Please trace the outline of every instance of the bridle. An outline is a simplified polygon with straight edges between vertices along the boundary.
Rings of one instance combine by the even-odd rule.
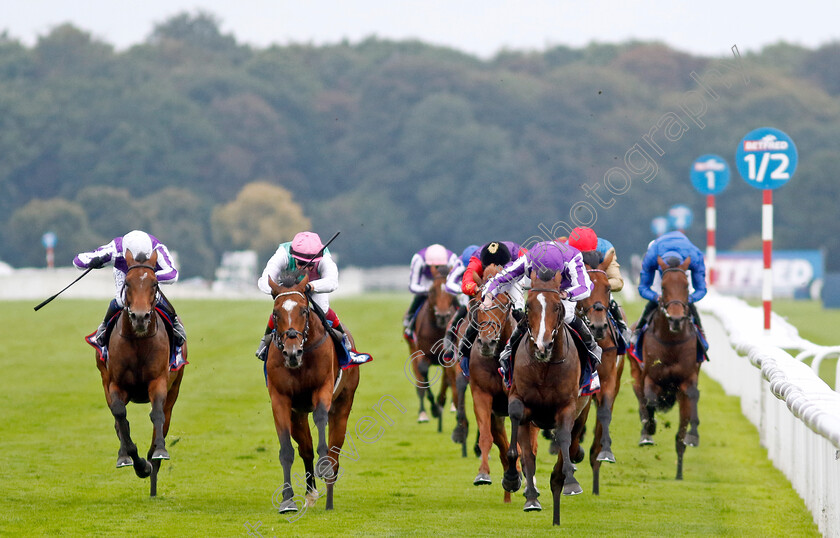
[[[585,308],[581,307],[577,309],[579,317],[583,318],[587,325],[590,325],[590,321],[588,317],[588,313],[594,308],[600,305],[600,309],[601,308],[608,310],[608,305],[605,305],[598,300],[591,305]],[[607,273],[605,271],[598,269],[588,269],[586,273],[599,273],[607,276]],[[611,291],[608,287],[607,293],[608,297],[608,303],[611,296]]]
[[[562,309],[557,309],[557,318],[558,318],[549,340],[553,342],[559,329],[563,325],[560,313]],[[563,295],[558,289],[544,288],[531,288],[528,292],[548,292],[555,293],[563,299]],[[527,322],[528,331],[528,335],[533,345],[537,346],[537,343],[534,337],[530,322]],[[556,362],[560,363],[565,362],[565,358]],[[527,303],[526,305],[526,320],[527,318]]]
[[[676,299],[665,302],[660,295],[659,304],[659,310],[668,321],[681,322],[688,316],[690,310],[687,302]],[[668,313],[667,309],[674,304],[682,306],[684,314],[681,318],[674,318]],[[674,272],[678,271],[684,275],[685,275],[685,271],[678,267],[670,267],[661,271],[662,276],[669,272]]]
[[[275,327],[272,337],[273,342],[282,353],[284,346],[287,340],[302,337],[301,347],[305,349],[305,345],[308,337],[309,329],[310,309],[308,305],[308,299],[305,294],[295,290],[277,294],[275,298],[284,296],[295,295],[301,296],[306,302],[306,306],[301,307],[301,313],[305,320],[305,324],[303,332],[291,328],[281,333],[277,328],[279,327],[277,314],[274,310],[272,313],[273,322]]]
[[[146,269],[150,270],[155,278],[154,293],[155,291],[152,307],[152,319],[155,320],[154,312],[156,303],[157,304],[160,292],[159,283],[156,278],[155,272],[155,268],[147,264],[137,264],[135,265],[129,266],[125,272],[126,276],[125,280],[123,282],[123,295],[125,294],[125,290],[128,278],[128,273],[135,269]],[[126,338],[140,338],[142,339],[149,338],[156,335],[157,331],[157,323],[154,323],[154,331],[153,331],[141,337],[136,336],[133,332],[129,335],[121,335]],[[132,311],[126,300],[126,304],[122,308],[131,319]]]
[[[496,310],[502,310],[501,316],[497,318],[495,316],[491,316],[493,319],[485,321],[479,324],[479,330],[489,327],[491,330],[498,331],[500,334],[505,321],[508,317],[513,305],[513,302],[508,294],[508,300],[507,304],[502,304],[494,301],[493,306],[487,307],[480,306],[480,311],[489,312]]]

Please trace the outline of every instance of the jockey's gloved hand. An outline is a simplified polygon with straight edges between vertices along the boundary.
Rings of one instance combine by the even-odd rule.
[[[312,287],[311,284],[307,283],[305,287],[305,292],[308,293],[312,291]]]
[[[98,269],[103,267],[104,265],[104,259],[101,257],[93,257],[88,264],[88,268]]]

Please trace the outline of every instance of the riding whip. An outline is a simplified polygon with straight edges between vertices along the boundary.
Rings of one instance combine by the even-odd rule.
[[[65,291],[74,284],[89,273],[94,267],[88,267],[82,274],[67,286],[63,289],[54,295],[48,298],[33,308],[37,311],[44,306],[53,300],[59,295]]]

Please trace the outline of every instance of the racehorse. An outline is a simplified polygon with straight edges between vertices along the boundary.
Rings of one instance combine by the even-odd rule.
[[[516,492],[521,485],[521,479],[516,469],[519,445],[523,453],[522,468],[526,478],[524,511],[542,510],[537,498],[539,494],[534,484],[535,459],[527,426],[532,423],[542,429],[554,430],[560,453],[551,475],[550,483],[553,497],[553,525],[559,525],[560,494],[573,495],[583,492],[574,475],[574,465],[570,457],[573,438],[578,437],[582,424],[577,419],[590,400],[590,396],[580,392],[581,357],[569,329],[564,322],[565,310],[562,300],[567,295],[561,288],[562,272],[539,270],[531,273],[532,288],[528,292],[526,307],[528,339],[523,338],[516,350],[508,402],[508,410],[511,421],[511,439],[507,453],[508,465],[502,483],[505,491]]]
[[[428,298],[418,310],[416,316],[414,338],[409,343],[411,368],[420,404],[418,418],[418,422],[428,422],[428,416],[425,411],[424,400],[428,398],[432,415],[438,419],[438,432],[442,431],[442,413],[446,398],[446,389],[451,387],[453,395],[453,402],[457,409],[456,371],[454,361],[450,363],[443,358],[444,340],[448,322],[457,310],[457,298],[445,290],[447,271],[445,266],[431,266],[433,283],[429,291]],[[429,369],[431,365],[438,365],[443,367],[440,390],[436,402],[430,390]]]
[[[117,463],[117,468],[133,466],[137,476],[141,478],[151,477],[150,496],[156,496],[158,472],[162,461],[170,459],[165,444],[165,437],[168,433],[172,410],[178,395],[184,370],[170,371],[170,338],[161,315],[155,307],[159,290],[155,270],[157,255],[156,250],[149,259],[135,259],[131,252],[127,250],[125,257],[128,266],[124,286],[124,306],[109,339],[107,364],[97,356],[96,362],[101,375],[107,403],[115,419],[115,429],[120,441]],[[136,446],[131,438],[126,406],[128,402],[152,404],[150,416],[153,426],[152,442],[146,459],[140,457]],[[185,342],[181,349],[183,357],[187,357],[187,346]]]
[[[358,368],[341,369],[333,340],[328,334],[325,325],[310,305],[305,289],[309,281],[308,274],[298,283],[299,273],[293,272],[281,276],[279,284],[268,278],[274,301],[272,313],[275,328],[266,361],[266,378],[275,425],[280,444],[279,458],[283,469],[284,479],[281,502],[278,507],[280,513],[296,512],[298,508],[294,499],[291,472],[294,455],[292,439],[297,443],[299,454],[304,463],[306,487],[305,506],[313,506],[319,496],[314,478],[322,478],[327,484],[326,510],[333,510],[333,486],[339,475],[339,456],[345,439],[347,422],[359,382]],[[313,467],[313,443],[308,417],[311,412],[318,433],[318,463]],[[326,436],[326,428],[329,423],[329,441]],[[352,344],[352,337],[345,327],[346,333]]]
[[[602,261],[597,251],[584,253],[584,260],[593,288],[590,296],[576,303],[578,314],[587,324],[593,336],[602,350],[602,359],[598,369],[600,381],[600,391],[592,397],[597,406],[596,417],[596,425],[590,450],[590,463],[593,473],[593,494],[599,494],[599,473],[602,462],[616,463],[611,447],[610,425],[612,416],[612,410],[620,388],[620,382],[624,367],[623,355],[618,355],[618,333],[609,316],[609,307],[611,300],[611,289],[606,270],[615,255],[612,250]]]
[[[661,293],[658,307],[645,331],[642,348],[643,362],[641,369],[634,368],[634,391],[639,402],[639,412],[642,425],[640,445],[654,444],[652,436],[656,431],[655,410],[668,411],[678,400],[680,413],[680,423],[675,439],[677,458],[677,468],[676,479],[681,480],[683,476],[683,457],[686,446],[699,446],[699,435],[697,429],[699,422],[697,406],[699,398],[698,381],[700,365],[697,359],[697,336],[688,305],[689,285],[686,271],[690,263],[689,257],[680,265],[678,260],[671,259],[669,265],[659,256],[658,261],[661,272]]]
[[[474,480],[474,485],[488,485],[492,483],[489,464],[489,453],[494,442],[498,448],[503,470],[507,472],[508,464],[507,452],[509,447],[504,418],[508,413],[508,392],[498,371],[500,354],[514,329],[516,322],[512,314],[513,304],[510,296],[506,293],[500,293],[496,297],[492,306],[488,308],[479,307],[474,309],[470,323],[474,323],[480,331],[471,347],[469,362],[469,383],[479,435],[480,463],[478,473]],[[487,267],[484,272],[484,278],[476,277],[476,282],[479,286],[500,272],[502,268],[494,264]],[[504,491],[504,503],[510,503],[510,491]],[[534,443],[537,437],[532,436]]]

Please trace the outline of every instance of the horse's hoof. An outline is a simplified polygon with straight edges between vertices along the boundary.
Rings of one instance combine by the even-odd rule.
[[[655,444],[653,439],[651,435],[645,433],[643,434],[642,434],[638,444],[640,445],[638,446],[654,445]]]
[[[577,454],[570,458],[573,464],[574,463],[579,463],[583,461],[585,457],[585,452],[583,448],[579,446]]]
[[[435,404],[430,405],[430,409],[433,418],[440,418],[442,414],[442,406]]]
[[[569,496],[581,494],[583,490],[579,483],[576,481],[571,483],[565,484],[563,488],[563,495]]]
[[[510,477],[506,474],[504,475],[502,483],[503,489],[508,492],[515,492],[519,490],[521,486],[522,481],[521,476],[518,472],[514,477]]]
[[[492,484],[492,480],[489,474],[483,473],[479,473],[475,478],[473,482],[475,486],[488,485]]]
[[[142,460],[143,463],[145,463],[145,467],[143,469],[138,471],[137,467],[135,467],[135,473],[139,478],[143,479],[147,478],[152,474],[153,468],[151,462],[146,460]]]
[[[168,460],[171,458],[170,457],[166,449],[156,449],[153,453],[151,459],[154,460]]]
[[[607,450],[604,450],[599,453],[597,457],[597,461],[603,462],[616,463],[614,456],[612,452]]]
[[[134,464],[133,463],[130,457],[126,456],[118,457],[116,468],[130,467]]]
[[[315,477],[326,480],[330,480],[334,478],[333,461],[330,457],[325,456],[318,459],[315,468]]]
[[[305,495],[305,502],[307,507],[311,507],[315,506],[316,502],[319,497],[319,492],[316,490],[312,490]]]
[[[426,412],[425,411],[421,411],[418,416],[417,422],[420,423],[426,423],[430,420]]]
[[[290,498],[282,502],[279,507],[278,510],[280,514],[290,513],[297,512],[298,508],[293,499]]]
[[[560,452],[560,445],[554,442],[551,442],[549,446],[549,454],[557,456]]]
[[[684,441],[685,445],[693,447],[695,447],[699,446],[699,435],[686,434]]]
[[[523,510],[526,512],[537,511],[541,511],[542,508],[541,505],[537,499],[531,500],[526,500]]]
[[[457,426],[452,433],[452,440],[457,444],[463,444],[466,440],[467,434],[466,429],[461,426]]]

